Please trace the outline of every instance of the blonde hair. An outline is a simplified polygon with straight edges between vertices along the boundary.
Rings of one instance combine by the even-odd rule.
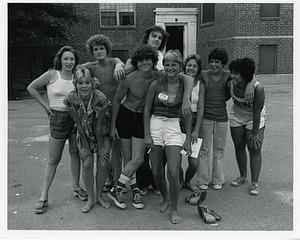
[[[163,61],[163,66],[165,63],[165,61],[172,61],[177,62],[181,67],[183,64],[183,59],[181,54],[179,50],[175,49],[176,50],[168,50],[164,56]]]
[[[95,89],[95,82],[93,76],[88,68],[79,68],[75,71],[73,83],[75,87],[76,91],[77,89],[76,85],[79,80],[83,78],[90,79],[90,80],[92,84],[93,89]]]

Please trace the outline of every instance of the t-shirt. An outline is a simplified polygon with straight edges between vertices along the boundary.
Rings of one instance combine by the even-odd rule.
[[[208,80],[205,84],[205,94],[204,113],[203,117],[206,119],[212,120],[213,121],[224,122],[228,121],[228,119],[226,107],[226,83],[224,77],[224,71],[222,74],[219,80],[215,81],[212,77],[212,76],[211,72],[208,72]]]

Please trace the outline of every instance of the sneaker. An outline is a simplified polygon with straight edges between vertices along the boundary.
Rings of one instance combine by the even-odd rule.
[[[254,182],[252,182],[251,185],[249,192],[249,194],[255,196],[259,195],[259,192],[258,183]]]
[[[143,196],[145,196],[146,195],[148,191],[146,187],[145,189],[139,189],[140,194]]]
[[[247,177],[241,177],[241,176],[237,178],[231,182],[231,186],[234,187],[238,187],[243,184],[247,183]]]
[[[161,195],[161,193],[158,189],[154,189],[153,192],[157,195]]]
[[[214,190],[221,190],[222,188],[222,184],[213,184],[212,187]]]
[[[105,193],[109,192],[111,190],[112,186],[108,185],[104,185],[102,192]]]
[[[122,193],[125,194],[131,190],[130,185],[126,185],[126,187],[122,188]]]
[[[135,189],[131,192],[133,193],[133,197],[132,204],[134,208],[139,209],[143,209],[144,207],[144,203],[143,203],[141,195],[138,189]]]
[[[202,184],[198,186],[200,190],[207,190],[208,189],[208,185],[206,184]]]
[[[109,193],[107,194],[109,198],[113,201],[116,206],[122,209],[126,209],[127,207],[125,203],[123,201],[122,188],[120,187],[113,187]]]

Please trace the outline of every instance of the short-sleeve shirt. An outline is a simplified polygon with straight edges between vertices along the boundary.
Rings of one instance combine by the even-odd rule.
[[[104,114],[101,129],[102,127],[102,134],[105,135],[109,133],[110,129],[111,104],[111,103],[108,99],[101,91],[97,90],[93,90],[91,97],[88,104],[87,109],[84,105],[78,93],[74,90],[74,91],[70,92],[66,98],[64,102],[68,109],[73,107],[80,121],[81,125],[84,130],[86,137],[88,141],[91,152],[97,152],[97,143],[96,134],[97,120],[100,116],[100,114]],[[81,137],[77,129],[77,143],[79,148],[82,147],[81,141]]]

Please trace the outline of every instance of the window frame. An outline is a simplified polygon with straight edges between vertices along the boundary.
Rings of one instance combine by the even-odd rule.
[[[216,8],[216,4],[214,3],[202,3],[201,6],[201,13],[200,26],[203,27],[211,26],[215,25],[215,16],[216,16],[215,12]],[[204,8],[204,4],[213,4],[214,6],[214,17],[213,21],[203,23],[203,16]]]
[[[99,3],[99,7],[100,23],[100,27],[103,28],[135,28],[136,26],[136,4],[134,3],[125,3],[128,4],[132,4],[132,10],[130,9],[123,9],[122,6],[124,4],[117,3],[113,3],[115,7],[115,9],[107,9],[107,12],[115,12],[116,14],[116,25],[106,26],[108,25],[102,25],[102,12],[106,12],[105,10],[101,9],[101,5],[106,4],[104,3]],[[131,12],[133,13],[133,25],[120,25],[120,13],[122,13],[122,12],[126,13]]]
[[[279,3],[260,3],[259,6],[259,18],[262,20],[279,20],[280,16],[280,14],[281,4]],[[262,5],[278,5],[278,16],[262,16]]]

